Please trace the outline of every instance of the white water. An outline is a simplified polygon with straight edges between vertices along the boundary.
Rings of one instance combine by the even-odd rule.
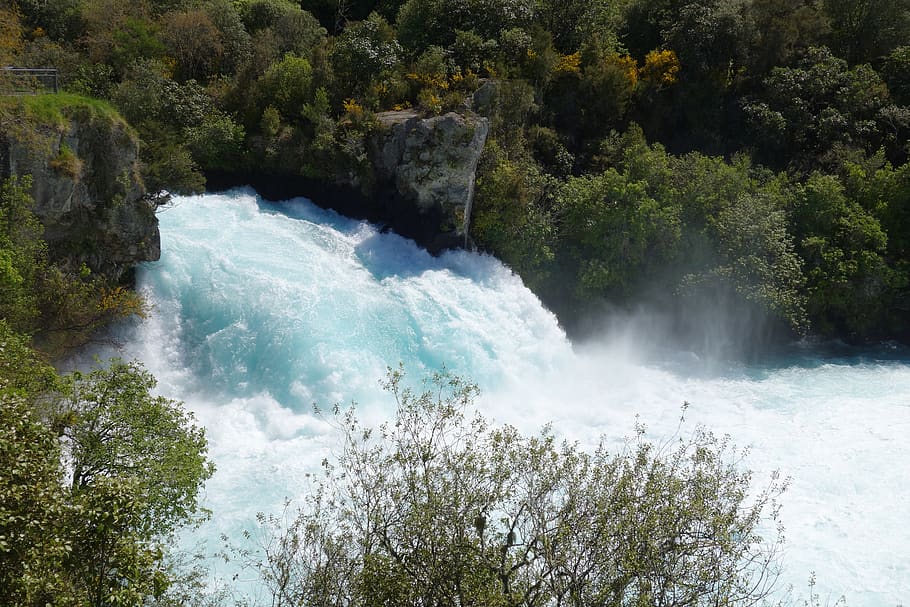
[[[753,367],[701,362],[695,354],[651,347],[646,355],[634,331],[573,349],[550,314],[508,269],[492,258],[457,251],[434,259],[407,240],[319,209],[302,199],[276,207],[261,203],[251,191],[183,198],[160,214],[163,260],[140,269],[138,283],[155,307],[150,317],[126,333],[123,356],[140,358],[159,379],[159,393],[184,400],[206,427],[218,471],[207,487],[207,502],[215,518],[199,532],[216,549],[221,531],[238,538],[241,529],[253,529],[256,511],[281,512],[284,497],[297,497],[305,490],[303,476],[333,449],[330,426],[312,414],[311,404],[358,403],[362,417],[377,422],[390,415],[391,400],[377,388],[387,366],[402,362],[414,380],[442,365],[473,378],[483,389],[480,406],[491,417],[531,433],[549,421],[559,433],[587,444],[603,433],[617,443],[630,434],[638,414],[653,437],[667,436],[676,428],[683,400],[692,404],[686,416],[753,448],[747,461],[759,482],[776,469],[794,479],[782,502],[787,541],[783,582],[804,591],[810,572],[817,571],[822,604],[846,593],[849,606],[876,607],[910,602],[910,363],[897,352],[821,360],[811,350],[795,351],[787,362]]]

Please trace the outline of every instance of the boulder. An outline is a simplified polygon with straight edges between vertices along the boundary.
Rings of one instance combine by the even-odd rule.
[[[488,120],[469,112],[452,112],[439,116],[423,118],[413,111],[382,112],[378,117],[383,127],[371,140],[371,159],[378,188],[390,191],[391,198],[398,198],[392,205],[392,224],[395,228],[395,220],[403,221],[402,214],[410,213],[412,222],[424,224],[421,230],[426,236],[424,244],[431,250],[467,245],[468,239],[476,170],[489,130]]]

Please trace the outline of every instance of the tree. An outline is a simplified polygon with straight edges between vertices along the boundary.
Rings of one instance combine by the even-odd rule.
[[[63,396],[57,415],[68,443],[67,457],[71,471],[70,485],[77,494],[91,489],[104,478],[125,479],[134,484],[135,493],[146,506],[141,530],[151,536],[162,536],[190,521],[198,509],[198,495],[204,483],[214,473],[214,467],[206,458],[206,442],[203,429],[195,427],[193,418],[178,402],[150,394],[156,383],[152,376],[137,363],[112,360],[108,366],[85,374],[76,371],[64,378]]]
[[[645,440],[642,427],[619,453],[611,453],[602,441],[592,453],[557,439],[548,428],[528,438],[509,427],[496,427],[471,410],[477,387],[447,372],[434,374],[417,393],[405,387],[401,371],[390,372],[384,385],[398,404],[395,420],[376,429],[362,427],[353,409],[335,412],[344,444],[337,462],[323,461],[324,474],[313,479],[313,490],[296,518],[286,525],[280,517],[262,517],[268,534],[259,571],[272,594],[272,605],[478,605],[511,606],[564,605],[753,605],[766,597],[775,576],[774,556],[780,543],[776,499],[784,487],[775,477],[750,499],[750,474],[736,468],[734,447],[700,428],[676,443],[653,444]],[[759,527],[769,523],[767,539],[759,536]]]
[[[12,330],[5,320],[0,319],[0,605],[61,605],[57,591],[62,589],[61,568],[71,546],[59,522],[68,514],[64,490],[60,483],[60,451],[57,437],[40,419],[37,410],[47,394],[58,387],[57,373],[29,347],[26,338]]]
[[[243,4],[241,15],[250,33],[268,30],[275,34],[278,44],[278,50],[281,54],[292,52],[301,56],[307,56],[313,48],[322,42],[327,32],[310,12],[301,9],[298,5],[287,0],[253,0]]]
[[[30,194],[32,183],[30,175],[20,178],[13,176],[0,184],[0,319],[4,319],[19,331],[31,331],[40,313],[39,305],[40,295],[38,286],[47,265],[47,245],[42,239],[43,227],[32,211],[33,201]]]
[[[106,369],[60,378],[29,349],[23,338],[12,333],[0,320],[0,603],[25,607],[140,606],[164,592],[178,574],[164,565],[167,535],[198,517],[197,493],[214,468],[207,459],[204,435],[176,402],[148,394],[155,382],[135,363],[114,362]]]
[[[162,34],[163,41],[167,46],[167,52],[176,60],[175,76],[178,81],[193,79],[204,81],[219,73],[224,55],[224,46],[221,33],[205,10],[195,10],[171,13],[165,16]]]
[[[237,124],[228,116],[218,113],[214,113],[207,116],[199,126],[186,129],[185,134],[188,147],[192,153],[193,157],[203,168],[229,170],[235,169],[239,164],[242,157],[245,134],[243,127]]]
[[[903,274],[890,267],[886,258],[888,237],[878,219],[847,195],[840,180],[836,176],[813,174],[802,187],[794,209],[792,219],[801,257],[805,260],[808,292],[808,309],[816,329],[821,333],[854,336],[888,329],[883,324],[885,314],[893,303],[894,288],[906,282]]]
[[[167,66],[160,61],[143,61],[133,64],[128,79],[121,82],[114,91],[113,100],[126,119],[137,129],[144,145],[140,147],[140,158],[142,162],[142,177],[149,192],[155,197],[161,197],[165,191],[179,194],[200,192],[206,181],[194,162],[184,140],[184,130],[198,127],[209,117],[216,114],[213,101],[202,87],[194,79],[178,84],[167,75]]]
[[[31,348],[27,338],[13,330],[6,320],[0,319],[0,391],[20,396],[33,401],[44,395],[55,391],[58,387],[58,375],[39,353]]]
[[[417,56],[433,44],[446,46],[454,42],[454,33],[456,29],[463,31],[468,30],[458,24],[451,23],[451,31],[446,26],[445,0],[407,0],[401,7],[397,15],[396,24],[398,39],[403,47],[413,56]]]
[[[272,64],[259,79],[259,91],[263,100],[268,100],[268,104],[278,108],[286,120],[295,121],[302,118],[303,106],[312,100],[314,92],[312,84],[312,68],[307,59],[289,54],[282,59]]]
[[[0,65],[9,65],[15,63],[14,59],[24,46],[22,35],[22,26],[18,12],[8,8],[2,8],[0,11]]]
[[[681,3],[676,18],[666,24],[664,33],[665,45],[675,50],[685,71],[700,83],[712,82],[716,85],[730,83],[738,76],[738,71],[748,62],[748,51],[755,33],[747,8],[750,3],[743,0],[695,0]]]
[[[223,46],[222,71],[226,74],[234,74],[249,58],[252,52],[250,35],[245,28],[238,9],[231,0],[210,0],[204,7],[213,24],[218,28]]]
[[[417,56],[432,45],[448,48],[455,42],[456,31],[472,31],[484,40],[495,39],[508,29],[531,27],[537,7],[536,3],[529,0],[408,0],[401,5],[396,22],[400,42],[411,56]]]
[[[831,46],[841,56],[853,63],[877,62],[886,54],[899,45],[906,43],[910,34],[910,2],[906,0],[824,0],[824,9],[831,23]]]
[[[623,300],[639,292],[642,280],[653,281],[661,273],[661,269],[674,261],[681,233],[680,210],[675,204],[664,205],[648,196],[646,185],[610,169],[600,176],[570,178],[559,191],[557,213],[561,229],[562,244],[577,270],[577,293],[583,300],[607,297]]]
[[[882,71],[882,75],[887,83],[890,93],[896,101],[905,105],[910,105],[910,46],[901,46],[896,48],[884,59]]]
[[[358,97],[363,95],[372,81],[399,65],[402,52],[393,30],[386,20],[376,13],[372,13],[367,20],[349,25],[336,40],[331,55],[332,66],[339,82],[344,82],[344,88],[337,92],[348,97]]]
[[[47,0],[17,0],[15,3],[23,13],[24,21],[32,28],[42,28],[50,38],[57,40],[71,37],[80,33],[81,27],[79,15],[81,0],[56,0],[52,2]]]
[[[524,282],[532,288],[540,286],[548,276],[553,256],[555,228],[551,212],[546,207],[547,189],[554,181],[543,173],[528,159],[509,159],[496,141],[489,141],[481,159],[481,176],[477,183],[471,227],[471,235],[481,247],[491,252],[523,277]]]
[[[535,21],[542,24],[545,29],[551,33],[554,45],[560,52],[569,53],[577,50],[585,43],[596,37],[606,40],[617,40],[617,30],[622,21],[621,14],[624,7],[622,2],[606,2],[602,0],[591,1],[583,0],[541,0],[536,10]]]
[[[123,77],[135,61],[162,58],[166,49],[160,38],[160,25],[148,15],[142,4],[126,4],[113,0],[83,0],[80,6],[82,19],[85,26],[85,34],[82,40],[85,46],[88,57],[93,63],[104,63],[113,66],[118,76]]]
[[[747,120],[769,160],[789,158],[795,167],[807,173],[822,163],[839,168],[842,158],[830,158],[839,149],[849,148],[874,153],[882,142],[881,110],[890,102],[889,89],[879,75],[868,65],[849,67],[847,62],[833,55],[826,47],[810,49],[794,67],[775,67],[764,81],[764,87],[758,95],[744,104]]]
[[[790,63],[794,54],[809,47],[818,46],[828,30],[828,23],[820,6],[813,0],[754,0],[748,9],[755,28],[752,47],[750,51],[750,78],[762,78],[773,67]]]

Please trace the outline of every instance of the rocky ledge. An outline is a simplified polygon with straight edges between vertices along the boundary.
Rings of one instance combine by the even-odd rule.
[[[139,142],[129,126],[114,113],[80,104],[63,104],[58,122],[37,122],[22,109],[20,127],[28,123],[27,128],[0,128],[0,177],[31,174],[33,178],[32,194],[35,202],[34,212],[45,225],[45,238],[52,256],[88,266],[91,270],[120,281],[138,262],[156,260],[160,257],[160,239],[154,204],[148,200],[139,172]]]
[[[398,224],[414,224],[417,231],[423,233],[423,244],[432,251],[466,245],[468,239],[477,165],[488,134],[488,120],[471,113],[450,113],[423,119],[414,111],[383,112],[378,115],[382,128],[371,138],[370,152],[379,197],[384,200],[389,216],[389,224],[399,230]]]

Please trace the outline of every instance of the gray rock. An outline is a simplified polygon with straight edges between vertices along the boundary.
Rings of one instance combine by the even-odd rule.
[[[117,280],[139,262],[160,258],[160,239],[154,204],[148,200],[139,173],[139,142],[125,123],[104,116],[86,115],[70,119],[68,127],[62,130],[41,129],[36,138],[25,141],[18,139],[15,133],[0,133],[0,172],[3,176],[31,174],[33,179],[32,194],[35,201],[34,211],[45,226],[45,238],[54,257],[67,259],[77,264],[85,263],[92,270]]]
[[[448,113],[438,117],[421,118],[414,112],[386,112],[378,116],[385,128],[372,140],[372,161],[378,181],[392,184],[400,197],[413,206],[413,211],[420,215],[441,218],[437,231],[450,236],[449,240],[465,242],[468,236],[477,165],[489,131],[488,120],[471,113]]]
[[[499,88],[495,80],[486,80],[473,94],[469,100],[469,104],[472,110],[478,114],[488,118],[492,117],[496,110],[496,105],[499,93]]]

